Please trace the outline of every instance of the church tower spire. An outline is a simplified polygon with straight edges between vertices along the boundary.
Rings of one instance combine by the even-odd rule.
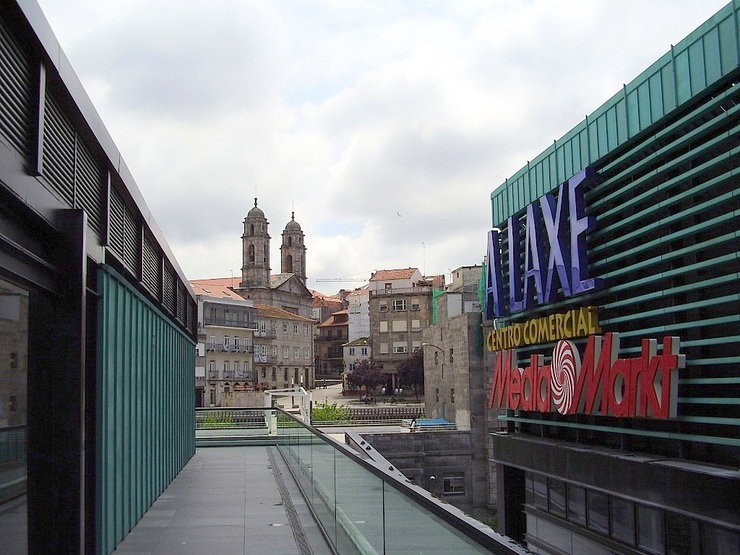
[[[244,221],[244,231],[242,237],[243,256],[242,277],[241,287],[270,287],[270,237],[268,231],[269,224],[264,213],[257,205],[257,197],[254,201],[254,207],[250,209]]]
[[[304,242],[304,234],[300,226],[295,220],[294,212],[291,212],[291,219],[286,225],[282,233],[281,258],[281,273],[292,273],[305,285],[307,280],[306,271],[306,248]]]

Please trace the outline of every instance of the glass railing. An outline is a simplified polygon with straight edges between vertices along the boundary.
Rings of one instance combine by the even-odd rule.
[[[435,498],[430,493],[411,483],[375,451],[372,456],[335,441],[290,413],[278,408],[217,409],[196,409],[196,445],[200,447],[212,445],[242,445],[267,441],[277,446],[326,536],[338,553],[347,554],[357,553],[375,555],[396,553],[455,554],[495,553],[520,555],[528,552],[511,540]]]
[[[292,415],[276,410],[284,425],[275,427],[278,447],[329,540],[339,553],[385,554],[396,553],[460,553],[527,553],[524,549],[473,519],[457,513],[416,486],[412,486],[391,466],[384,468],[374,461],[363,457],[353,449],[333,441],[317,430],[305,425]]]

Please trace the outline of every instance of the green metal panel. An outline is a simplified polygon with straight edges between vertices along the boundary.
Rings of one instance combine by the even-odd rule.
[[[518,177],[533,173],[538,197],[547,192],[588,165],[594,164],[630,138],[642,132],[680,105],[692,99],[737,69],[740,46],[736,20],[740,11],[740,3],[734,2],[727,5],[705,24],[692,33],[657,61],[585,120],[498,188],[491,193],[492,226],[499,226],[509,215],[519,212],[534,199],[519,193],[523,184]],[[548,159],[558,146],[563,147],[565,143],[572,143],[569,149],[574,160],[559,166],[572,168],[571,173],[561,173],[550,167],[556,161]],[[586,137],[577,135],[573,131],[585,127]],[[574,158],[580,146],[580,156]],[[493,200],[502,197],[503,203]]]
[[[194,393],[194,367],[195,345],[174,323],[111,268],[103,267],[99,270],[98,359],[96,411],[99,423],[96,436],[98,479],[96,490],[98,553],[110,553],[141,517],[195,452]]]
[[[674,421],[651,422],[649,431],[629,420],[612,426],[613,420],[588,424],[571,422],[552,414],[541,420],[534,414],[522,414],[511,421],[541,425],[545,430],[570,427],[723,446],[717,450],[696,450],[708,463],[740,464],[740,430],[735,426],[740,417],[737,388],[740,378],[740,217],[740,87],[732,84],[740,81],[738,22],[740,18],[740,0],[736,0],[708,21],[587,118],[516,173],[491,195],[494,226],[502,230],[503,283],[508,283],[508,216],[522,216],[526,204],[551,190],[589,164],[600,178],[586,194],[586,211],[598,221],[598,229],[588,235],[589,268],[593,277],[603,278],[606,288],[573,298],[564,299],[501,319],[503,325],[587,305],[598,306],[603,331],[620,333],[620,352],[633,357],[641,352],[641,339],[675,335],[681,339],[681,350],[686,356],[686,368],[679,372],[678,418]],[[518,365],[527,366],[529,354],[545,352],[549,344],[517,349]]]

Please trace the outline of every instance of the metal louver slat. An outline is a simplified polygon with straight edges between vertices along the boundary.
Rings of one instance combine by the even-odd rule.
[[[44,175],[52,189],[70,206],[74,206],[75,133],[72,127],[53,98],[47,92],[46,107],[47,105],[44,136]]]
[[[31,100],[31,71],[29,62],[4,24],[0,24],[0,99],[0,135],[5,138],[11,146],[24,156],[28,155],[29,137],[28,121],[30,121]]]
[[[142,283],[151,293],[158,297],[159,291],[161,268],[160,259],[150,239],[145,234],[142,244]]]
[[[102,196],[103,174],[102,168],[97,163],[83,143],[77,140],[77,168],[75,184],[77,206],[83,208],[88,215],[89,225],[100,237],[102,233],[103,220],[102,211]]]

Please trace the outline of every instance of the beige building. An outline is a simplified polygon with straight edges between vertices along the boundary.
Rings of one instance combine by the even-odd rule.
[[[253,390],[255,386],[253,359],[253,334],[256,329],[256,314],[252,301],[246,301],[230,288],[228,279],[193,280],[191,283],[198,302],[198,344],[196,354],[196,406],[223,406],[223,396],[231,392]]]
[[[382,270],[376,272],[371,276],[369,284],[370,343],[373,361],[382,364],[385,371],[391,375],[389,386],[395,389],[398,385],[396,374],[396,365],[408,357],[410,353],[421,348],[422,340],[422,331],[432,323],[432,303],[433,281],[423,277],[417,268],[406,269]]]
[[[314,321],[277,307],[257,303],[257,328],[254,334],[254,355],[255,381],[259,389],[283,389],[298,385],[308,389],[315,387],[315,375],[313,363],[314,353]]]

